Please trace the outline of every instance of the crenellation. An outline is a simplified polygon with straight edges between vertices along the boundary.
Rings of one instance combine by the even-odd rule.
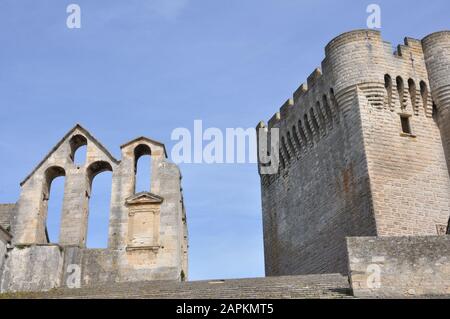
[[[290,116],[293,111],[294,106],[294,102],[293,99],[288,99],[283,105],[280,109],[280,118],[284,119],[286,118],[290,118]]]
[[[316,68],[312,74],[307,78],[307,85],[309,89],[311,89],[315,87],[316,83],[318,83],[320,80],[322,76],[322,72],[320,68]]]
[[[270,129],[278,126],[281,120],[281,115],[278,111],[268,122],[268,128]]]
[[[303,83],[294,93],[293,96],[294,104],[297,105],[302,96],[305,95],[308,90],[308,88],[307,84]]]

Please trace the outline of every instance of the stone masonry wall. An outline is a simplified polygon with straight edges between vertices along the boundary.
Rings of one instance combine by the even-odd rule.
[[[382,40],[380,32],[372,30],[357,30],[338,36],[327,45],[322,67],[313,72],[293,96],[269,122],[267,129],[280,128],[280,171],[277,175],[261,175],[266,265],[267,275],[292,275],[316,272],[345,272],[345,236],[434,235],[444,233],[450,216],[450,182],[440,130],[436,120],[429,80],[429,61],[444,61],[442,45],[428,46],[439,58],[425,60],[424,49],[431,40],[423,42],[408,38],[393,54],[391,44]],[[412,132],[403,132],[401,116],[407,118]],[[436,42],[444,36],[431,37]],[[262,123],[257,127],[266,129],[266,125]]]
[[[37,291],[47,291],[60,286],[63,263],[63,253],[59,246],[55,245],[46,245],[42,246],[18,247],[8,253],[0,280],[0,292]]]
[[[414,237],[348,238],[348,249],[350,276],[353,292],[356,297],[384,297],[429,296],[450,295],[450,236],[440,236],[438,237]]]
[[[390,46],[385,45],[385,53],[378,62],[377,77],[387,76],[391,79],[392,87],[387,90],[383,82],[376,82],[360,85],[361,99],[366,99],[365,107],[361,108],[363,131],[378,234],[380,236],[412,236],[444,234],[450,217],[450,183],[440,131],[433,115],[432,101],[429,89],[428,76],[421,41],[407,39],[404,46],[400,46],[397,54],[390,54]],[[406,134],[402,131],[401,116],[408,118],[411,134]],[[426,87],[425,93],[420,89]]]
[[[17,204],[0,204],[0,226],[2,226],[5,230],[9,230],[11,226],[11,221],[15,213],[16,205]]]
[[[281,156],[282,166],[279,175],[262,176],[262,196],[266,270],[268,276],[347,272],[345,240],[346,236],[375,236],[376,232],[371,203],[371,198],[361,125],[358,96],[355,91],[350,91],[336,98],[330,93],[325,97],[322,92],[331,92],[327,82],[320,78],[313,81],[313,75],[309,79],[308,91],[305,85],[301,88],[303,92],[289,108],[283,107],[278,121],[271,120],[268,128],[279,127],[282,135]],[[310,120],[303,115],[314,114],[310,110],[316,107],[317,120]],[[317,102],[324,106],[328,105],[331,111],[322,111]]]

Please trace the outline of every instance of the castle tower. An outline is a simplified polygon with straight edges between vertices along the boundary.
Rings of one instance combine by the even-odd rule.
[[[423,45],[424,53],[430,81],[431,90],[435,104],[437,114],[436,118],[441,132],[444,147],[446,154],[448,165],[450,171],[450,31],[445,31],[431,34],[422,41]]]
[[[450,182],[440,130],[433,116],[433,107],[429,79],[429,64],[436,63],[435,68],[447,69],[440,76],[430,77],[433,89],[448,85],[448,52],[445,60],[442,46],[448,47],[448,42],[433,40],[436,36],[424,39],[424,44],[435,58],[425,63],[424,49],[421,41],[409,38],[393,52],[391,44],[383,41],[380,32],[372,30],[358,30],[339,35],[327,45],[321,69],[315,70],[293,96],[267,124],[258,126],[270,130],[277,127],[280,131],[280,171],[273,175],[261,175],[266,267],[266,275],[289,275],[338,272],[347,273],[345,237],[382,236],[416,236],[441,234],[447,225],[450,214]],[[441,93],[440,104],[449,103]]]

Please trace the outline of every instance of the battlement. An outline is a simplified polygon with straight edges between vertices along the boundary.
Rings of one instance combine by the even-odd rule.
[[[448,32],[439,32],[426,37],[423,41],[406,37],[403,44],[399,45],[394,53],[392,43],[383,40],[380,32],[375,30],[355,30],[340,35],[329,42],[325,49],[325,56],[320,68],[316,68],[307,79],[280,108],[268,122],[268,130],[275,127],[280,129],[280,133],[285,142],[287,147],[282,146],[281,154],[285,148],[284,158],[296,158],[311,145],[318,140],[334,127],[333,122],[340,123],[341,112],[345,112],[355,96],[357,86],[373,107],[410,115],[431,117],[433,113],[433,100],[431,94],[428,71],[425,60],[423,45],[428,45],[436,39],[447,38]]]

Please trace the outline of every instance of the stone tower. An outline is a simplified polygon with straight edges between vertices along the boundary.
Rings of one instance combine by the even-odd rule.
[[[425,61],[428,71],[432,95],[435,102],[437,122],[440,129],[448,163],[450,170],[450,32],[438,32],[428,36],[422,41]]]
[[[383,41],[379,32],[374,30],[358,30],[340,35],[327,45],[321,68],[314,71],[306,81],[268,122],[259,124],[257,129],[280,129],[280,167],[277,174],[261,176],[266,268],[267,276],[321,273],[347,272],[346,237],[384,236],[415,236],[445,234],[450,214],[450,178],[448,173],[450,150],[450,31],[435,33],[421,41],[409,38],[393,53],[391,44]]]
[[[116,159],[83,127],[76,125],[51,151],[21,184],[21,195],[17,204],[0,205],[0,270],[0,292],[19,291],[37,291],[72,285],[79,287],[114,282],[163,280],[185,280],[187,275],[187,252],[188,248],[186,216],[181,188],[181,174],[177,166],[168,161],[164,144],[142,137],[121,146],[122,156],[120,161]],[[107,249],[86,249],[86,240],[92,182],[97,175],[106,171],[112,172],[111,198],[109,224],[109,241]],[[59,243],[50,243],[47,234],[46,223],[49,197],[52,181],[59,176],[65,176],[64,196],[62,208]],[[137,160],[144,155],[150,155],[152,159],[151,189],[147,192],[135,193]],[[86,162],[81,165],[74,163],[74,153],[82,146],[87,146]]]

